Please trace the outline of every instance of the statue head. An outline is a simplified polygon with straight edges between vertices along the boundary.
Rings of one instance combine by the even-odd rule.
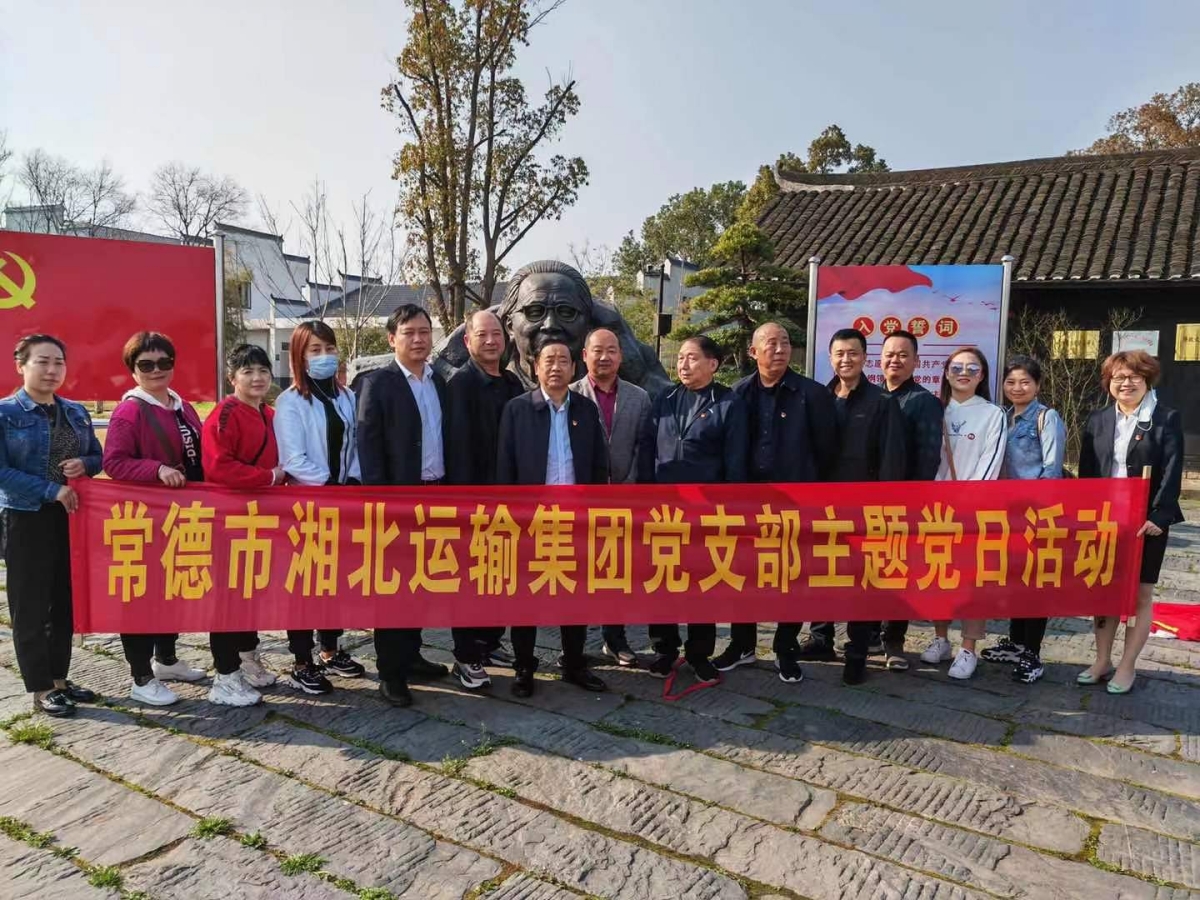
[[[587,283],[576,269],[559,261],[543,260],[521,266],[511,277],[499,314],[502,327],[509,336],[515,357],[512,362],[524,379],[533,380],[536,351],[544,342],[555,340],[564,342],[570,350],[572,359],[578,364],[581,356],[584,339],[593,325],[593,300]]]

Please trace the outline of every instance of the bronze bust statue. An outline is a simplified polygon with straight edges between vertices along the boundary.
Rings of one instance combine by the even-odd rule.
[[[617,310],[603,303],[596,303],[583,276],[571,266],[554,260],[541,260],[524,265],[511,275],[503,302],[490,308],[498,316],[506,336],[506,348],[501,364],[515,373],[528,390],[538,386],[534,371],[534,350],[543,341],[550,338],[566,341],[576,365],[575,380],[587,373],[580,356],[585,337],[593,328],[604,327],[615,333],[621,346],[623,361],[618,377],[644,388],[653,396],[671,384],[652,348],[640,342]],[[465,326],[459,325],[435,347],[434,367],[446,378],[467,362],[469,358],[464,339]],[[386,356],[355,359],[350,365],[348,375],[351,381],[359,374],[388,364],[392,357]]]

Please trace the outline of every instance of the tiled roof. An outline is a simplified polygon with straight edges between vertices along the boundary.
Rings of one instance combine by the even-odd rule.
[[[401,305],[414,304],[426,309],[433,309],[433,289],[428,285],[387,285],[369,284],[351,291],[344,297],[337,297],[324,307],[323,314],[327,317],[346,314],[357,316],[360,299],[364,307],[363,316],[386,318]],[[492,304],[502,302],[508,283],[501,281],[494,286]],[[480,285],[473,282],[470,287],[478,292]]]
[[[1200,148],[1104,156],[1076,156],[918,171],[847,175],[777,172],[782,193],[760,218],[760,225],[775,240],[778,264],[803,269],[813,254],[829,265],[998,263],[1005,254],[1016,256],[1015,277],[1023,281],[1200,278]]]

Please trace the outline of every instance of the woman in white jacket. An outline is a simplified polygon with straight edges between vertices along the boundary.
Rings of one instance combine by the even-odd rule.
[[[360,484],[357,447],[355,394],[338,383],[339,359],[335,332],[322,321],[300,323],[292,332],[289,347],[293,384],[276,400],[274,423],[281,465],[291,483],[314,486]],[[314,642],[312,629],[288,630],[289,650],[296,659],[289,680],[292,686],[309,694],[326,694],[333,690],[325,674],[360,678],[366,669],[338,646],[342,630],[320,630],[320,660],[315,664],[313,657]]]
[[[936,479],[965,481],[998,479],[1005,456],[1006,438],[1006,420],[1001,408],[990,402],[988,362],[977,348],[964,348],[951,355],[946,361],[941,387],[941,397],[944,408],[942,460]],[[985,620],[962,620],[962,649],[954,656],[948,639],[949,621],[935,622],[935,638],[921,655],[922,662],[935,665],[955,657],[948,675],[954,679],[969,679],[977,667],[976,643],[985,636]]]

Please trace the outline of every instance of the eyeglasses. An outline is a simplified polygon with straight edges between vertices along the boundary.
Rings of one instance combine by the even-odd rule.
[[[978,364],[964,364],[956,363],[949,366],[949,372],[953,375],[965,375],[976,376],[981,374],[983,368]]]
[[[1143,383],[1145,380],[1143,375],[1130,374],[1132,375],[1123,375],[1113,376],[1110,382],[1117,385],[1127,383],[1135,385]]]
[[[173,370],[175,363],[174,357],[162,357],[157,359],[145,359],[136,361],[135,366],[138,371],[145,374],[153,371],[157,368],[160,371],[165,372]]]
[[[551,307],[554,311],[555,317],[560,321],[566,323],[574,322],[582,313],[578,308],[569,304],[562,303],[549,307],[543,303],[532,303],[522,307],[521,313],[529,320],[535,322],[543,320]]]

